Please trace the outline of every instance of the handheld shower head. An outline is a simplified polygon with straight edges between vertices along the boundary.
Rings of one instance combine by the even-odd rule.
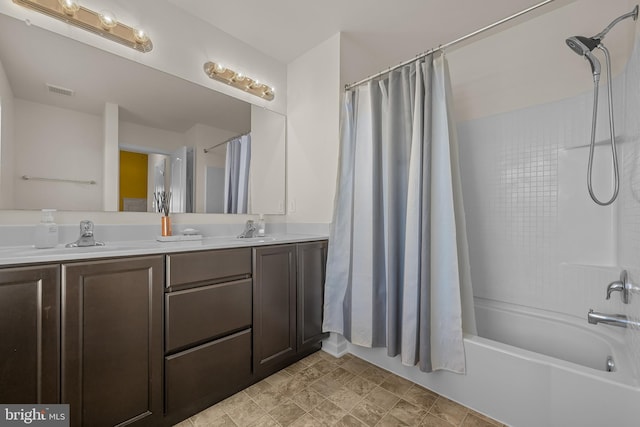
[[[566,39],[566,44],[576,53],[582,56],[589,61],[592,71],[594,81],[598,81],[601,73],[601,65],[599,61],[591,51],[600,45],[600,40],[593,38],[589,38],[581,36],[573,36]]]

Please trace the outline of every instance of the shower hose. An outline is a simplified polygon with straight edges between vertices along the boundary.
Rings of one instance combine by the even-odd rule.
[[[597,47],[603,51],[605,56],[607,69],[607,84],[610,135],[610,142],[611,146],[614,175],[614,192],[612,196],[608,201],[604,202],[598,199],[595,194],[592,187],[592,171],[595,146],[595,138],[597,115],[599,85],[598,78],[594,78],[594,98],[591,137],[587,176],[587,184],[589,193],[593,201],[599,205],[604,206],[610,205],[616,200],[619,190],[619,172],[615,138],[612,96],[611,69],[611,64],[609,52],[605,46],[601,44]]]

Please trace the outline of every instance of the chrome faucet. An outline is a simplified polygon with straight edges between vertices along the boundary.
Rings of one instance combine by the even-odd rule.
[[[236,237],[241,238],[250,238],[255,237],[257,230],[255,224],[253,220],[247,220],[244,231],[239,235]]]
[[[94,225],[92,221],[86,220],[80,221],[80,237],[74,242],[68,244],[65,246],[69,248],[76,247],[103,246],[106,245],[102,242],[96,241],[94,237]]]
[[[613,315],[596,312],[591,308],[588,313],[587,319],[590,324],[594,324],[603,323],[615,326],[626,328],[629,326],[640,328],[640,322],[631,320],[629,320],[627,316],[622,314],[613,314]]]

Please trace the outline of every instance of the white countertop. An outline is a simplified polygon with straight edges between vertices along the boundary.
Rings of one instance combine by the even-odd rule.
[[[63,245],[48,249],[37,249],[33,246],[0,247],[0,266],[53,262],[107,258],[129,256],[138,256],[229,248],[262,246],[322,240],[328,239],[328,235],[294,234],[274,234],[263,237],[247,238],[241,239],[233,236],[205,237],[197,241],[162,242],[154,240],[120,241],[106,242],[104,246],[97,246],[78,248],[67,248]]]

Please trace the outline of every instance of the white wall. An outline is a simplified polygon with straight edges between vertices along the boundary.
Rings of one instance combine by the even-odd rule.
[[[138,152],[148,152],[167,154],[171,153],[180,147],[186,145],[186,137],[184,133],[175,132],[141,125],[129,122],[120,121],[119,130],[119,147],[124,150]]]
[[[286,177],[286,117],[268,110],[254,106],[251,107],[251,159],[249,183],[250,212],[256,213],[285,214]]]
[[[15,155],[13,160],[14,170],[14,209],[38,209],[45,208],[84,210],[102,210],[103,178],[103,123],[101,117],[76,112],[71,110],[15,99]],[[97,185],[19,180],[22,175],[50,178],[78,180],[95,180]],[[73,159],[72,167],[69,167],[69,159]]]
[[[330,223],[332,218],[338,156],[339,134],[340,70],[340,34],[336,34],[288,65],[287,122],[287,222]]]
[[[13,184],[14,176],[13,167],[14,145],[14,97],[2,64],[0,62],[0,209],[5,209],[13,207]]]

